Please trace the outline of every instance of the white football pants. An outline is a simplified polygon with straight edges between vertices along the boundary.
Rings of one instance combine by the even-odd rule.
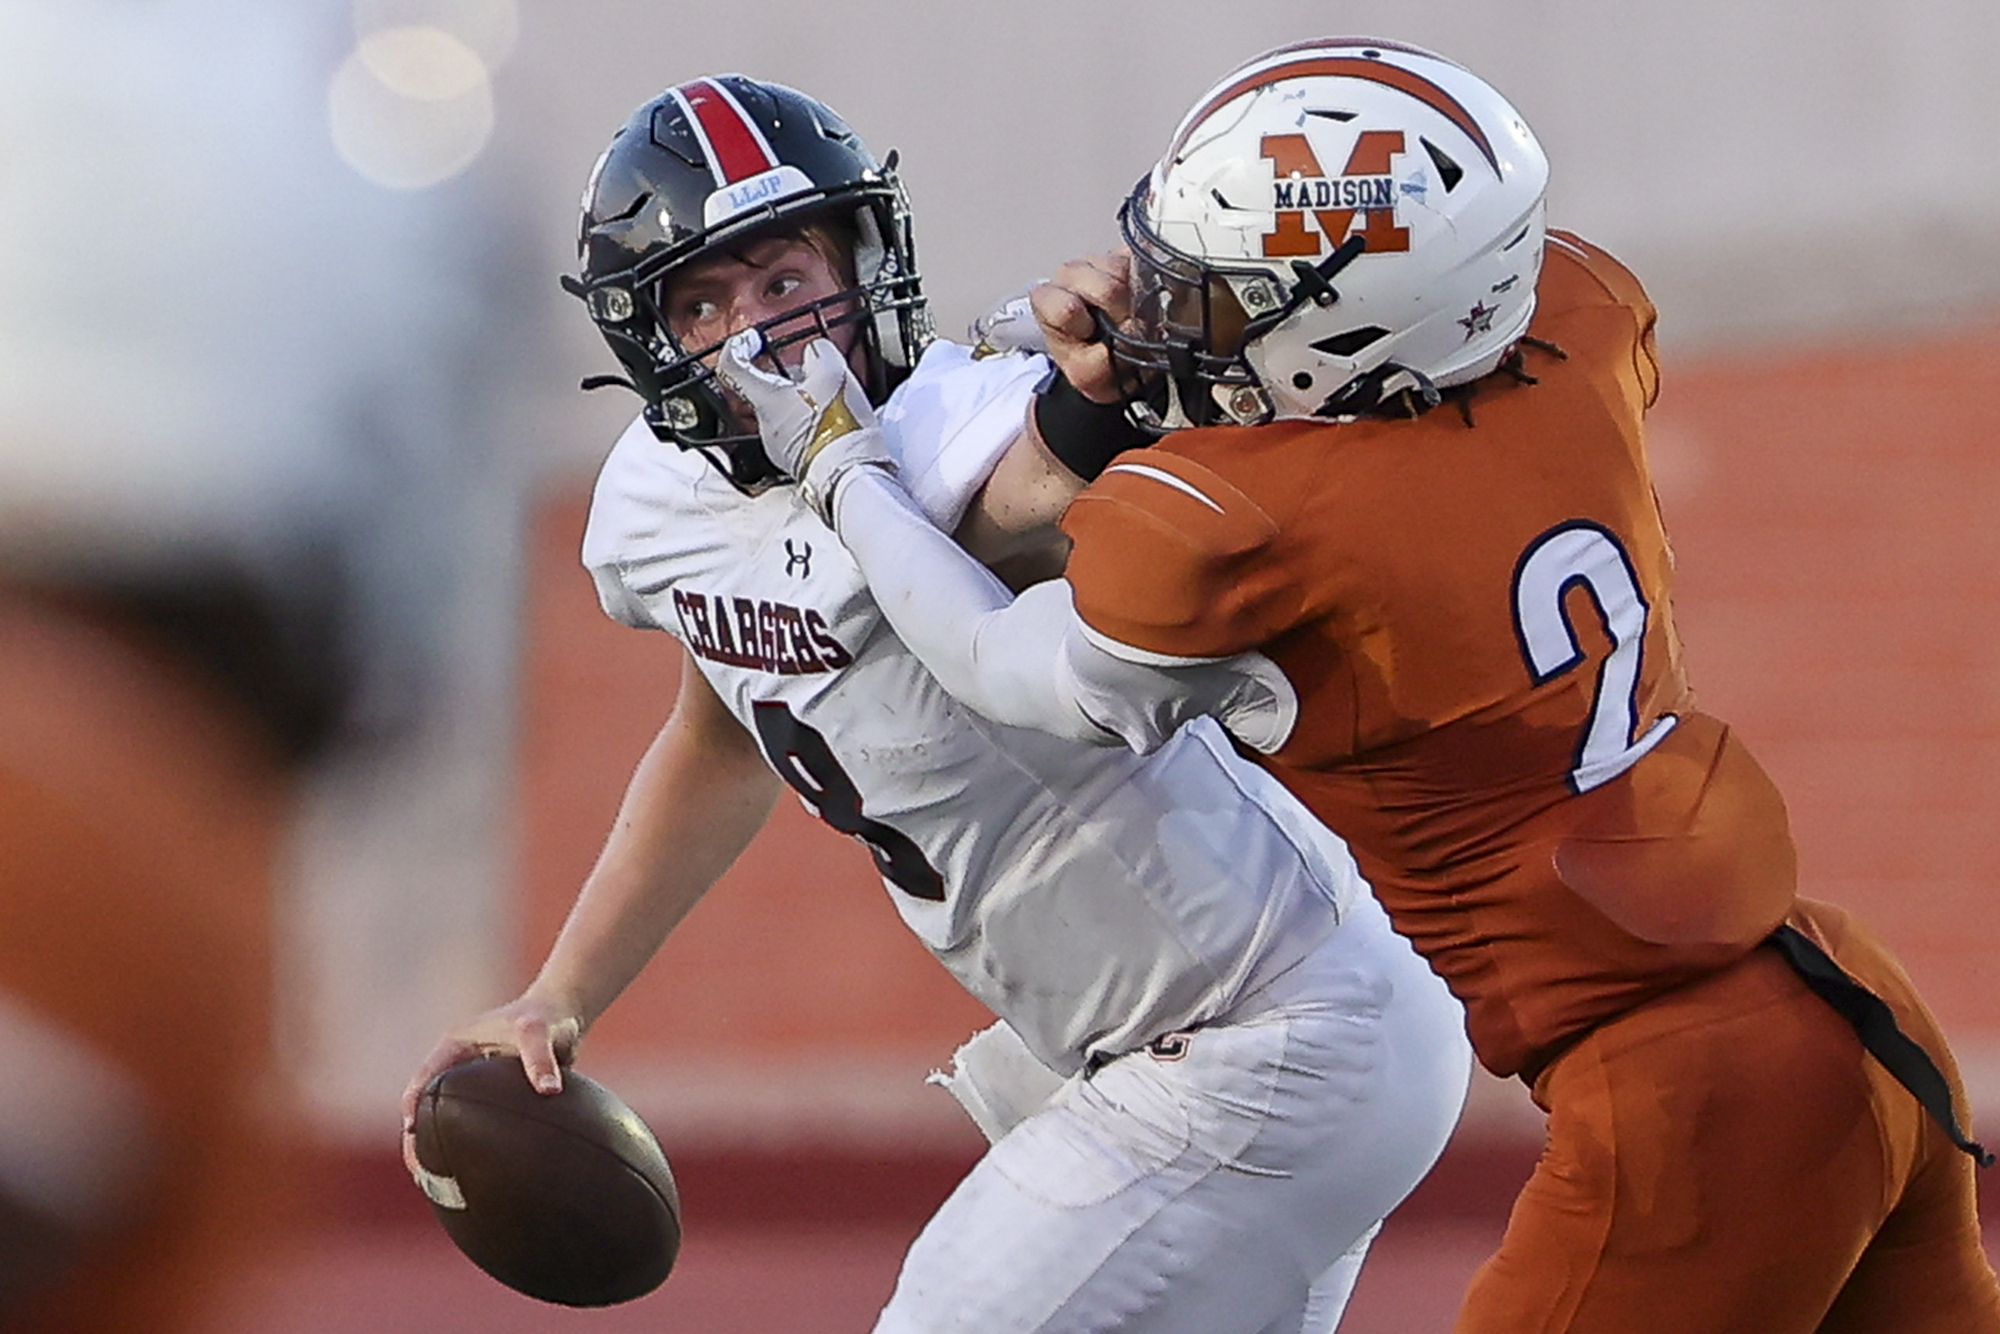
[[[1049,1102],[1002,1135],[915,1240],[875,1334],[1328,1334],[1339,1321],[1379,1222],[1414,1188],[1442,1151],[1462,1108],[1471,1069],[1462,1009],[1366,895],[1317,953],[1218,1020],[1131,1053],[1064,1084]]]

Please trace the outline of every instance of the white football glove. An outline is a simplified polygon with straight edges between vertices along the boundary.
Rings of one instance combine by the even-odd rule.
[[[761,334],[748,328],[728,340],[717,360],[716,376],[755,411],[765,452],[775,466],[797,481],[802,499],[831,527],[831,505],[839,482],[856,468],[872,467],[895,471],[873,409],[841,351],[824,337],[807,344],[796,380],[754,364],[764,345]]]
[[[968,329],[975,359],[1015,352],[1047,353],[1046,338],[1034,314],[1029,295],[1022,292],[994,306],[973,320]]]

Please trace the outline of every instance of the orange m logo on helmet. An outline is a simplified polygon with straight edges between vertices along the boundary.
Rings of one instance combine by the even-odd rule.
[[[1276,227],[1262,238],[1265,257],[1314,257],[1345,240],[1353,229],[1357,212],[1362,218],[1361,234],[1366,238],[1366,255],[1410,250],[1410,229],[1396,225],[1391,159],[1405,151],[1403,131],[1368,130],[1360,134],[1340,176],[1328,179],[1305,134],[1264,135],[1260,154],[1274,164]],[[1318,230],[1307,226],[1306,213],[1312,213]]]

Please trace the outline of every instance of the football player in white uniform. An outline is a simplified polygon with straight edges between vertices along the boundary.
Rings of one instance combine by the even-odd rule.
[[[447,1034],[413,1078],[405,1109],[434,1072],[480,1051],[516,1050],[536,1087],[553,1091],[581,1036],[757,831],[784,781],[824,821],[867,846],[906,925],[1003,1022],[962,1048],[952,1087],[994,1144],[915,1242],[877,1331],[1151,1331],[1193,1334],[1303,1334],[1335,1326],[1375,1228],[1432,1165],[1456,1122],[1470,1070],[1459,1007],[1382,915],[1339,842],[1205,721],[1181,730],[1150,757],[991,723],[954,701],[891,631],[855,565],[807,495],[769,465],[747,406],[713,379],[719,345],[754,328],[770,371],[794,373],[808,344],[852,367],[890,442],[922,443],[898,464],[929,516],[999,561],[1034,562],[1054,488],[1022,429],[1046,360],[931,342],[901,185],[829,108],[792,90],[731,75],[689,81],[640,108],[596,165],[583,203],[581,277],[572,281],[646,406],[608,456],[594,495],[583,555],[611,617],[678,637],[687,655],[677,705],[635,774],[609,839],[541,971],[520,998]]]

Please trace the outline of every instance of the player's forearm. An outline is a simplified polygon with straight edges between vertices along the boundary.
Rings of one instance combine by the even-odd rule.
[[[1029,415],[971,501],[952,536],[959,545],[1017,590],[1044,579],[1060,577],[1070,542],[1056,524],[1085,481],[1067,468],[1044,445]]]
[[[779,784],[750,749],[732,746],[720,752],[689,735],[685,701],[641,760],[608,838],[530,992],[556,1001],[587,1027],[622,993],[762,826],[775,799]]]
[[[1289,734],[1296,716],[1296,697],[1275,664],[1254,652],[1223,659],[1155,662],[1138,650],[1115,651],[1092,638],[1075,614],[1066,582],[1051,579],[1014,597],[996,578],[932,526],[891,475],[866,469],[844,483],[835,497],[836,525],[892,627],[947,691],[989,719],[1097,744],[1124,744],[1142,754],[1156,749],[1185,722],[1207,713],[1257,750],[1274,751]]]
[[[1061,588],[1042,584],[1018,599],[989,571],[933,526],[892,475],[867,469],[844,481],[836,496],[836,527],[867,580],[877,604],[900,638],[950,694],[989,719],[1103,744],[1119,742],[1094,724],[1076,707],[1059,671],[1069,610]]]
[[[717,877],[689,867],[664,868],[655,857],[633,857],[617,847],[615,835],[577,898],[556,941],[530,989],[530,994],[548,998],[587,1028],[627,988]]]

